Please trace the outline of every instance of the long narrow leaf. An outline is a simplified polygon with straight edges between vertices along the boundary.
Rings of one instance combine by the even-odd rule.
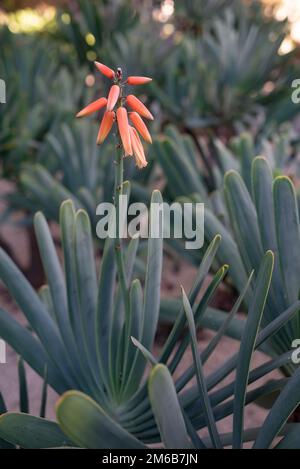
[[[49,383],[59,394],[70,388],[70,385],[63,374],[58,370],[50,359],[41,343],[34,337],[30,331],[19,324],[12,316],[12,315],[0,308],[0,337],[5,340],[41,377],[46,363],[48,367],[48,375]]]
[[[265,420],[255,441],[253,448],[269,448],[274,439],[279,433],[290,416],[300,403],[300,367],[295,372],[293,376],[289,378],[288,382],[282,391]]]
[[[87,396],[79,392],[73,391],[69,391],[62,396],[59,401],[56,408],[58,422],[64,433],[82,448],[99,449],[135,449],[144,448],[144,445],[109,417],[97,403]]]
[[[23,413],[29,413],[29,404],[28,391],[26,373],[23,360],[20,357],[18,364],[19,387],[20,405],[20,411]]]
[[[56,365],[61,371],[66,380],[71,383],[74,383],[73,373],[68,364],[67,356],[65,347],[61,339],[55,323],[52,320],[40,299],[24,276],[15,265],[3,250],[0,247],[0,277],[3,281],[27,318],[31,326],[38,335],[46,350],[54,361]]]
[[[203,403],[203,411],[205,415],[210,436],[213,443],[216,448],[222,448],[221,443],[218,432],[215,422],[213,412],[211,407],[209,398],[206,386],[205,378],[203,372],[201,360],[198,351],[196,331],[194,316],[191,306],[187,297],[182,287],[183,304],[184,308],[187,318],[191,339],[191,344],[193,356],[194,361],[196,370],[196,375],[200,398]]]
[[[274,262],[274,254],[269,250],[265,255],[260,268],[254,290],[252,299],[249,308],[246,326],[243,334],[237,363],[234,407],[233,416],[233,448],[240,448],[242,444],[242,440],[244,416],[244,408],[251,361],[257,337],[264,308],[270,285]]]
[[[149,396],[151,404],[160,433],[163,443],[164,441],[165,448],[178,449],[190,448],[191,444],[189,440],[187,431],[184,419],[172,379],[167,367],[162,364],[158,364],[152,369],[148,382]]]
[[[7,413],[0,416],[0,437],[8,441],[13,444],[20,446],[27,449],[52,448],[67,446],[75,446],[75,444],[66,437],[56,423],[26,414],[14,413]]]

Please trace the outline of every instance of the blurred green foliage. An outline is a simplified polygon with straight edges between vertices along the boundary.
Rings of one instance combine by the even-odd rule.
[[[25,162],[35,161],[37,153],[49,130],[60,122],[70,119],[74,114],[85,91],[82,84],[85,74],[84,70],[78,70],[74,73],[75,64],[66,56],[62,55],[58,47],[45,38],[28,37],[23,35],[14,35],[6,28],[0,31],[1,43],[6,43],[0,58],[0,65],[1,75],[7,84],[7,100],[0,115],[0,152],[2,172],[3,176],[15,179],[19,173],[21,165]]]
[[[285,55],[279,55],[280,46],[288,31],[288,25],[265,15],[259,1],[245,3],[241,0],[224,0],[175,2],[172,14],[172,1],[166,14],[164,1],[99,1],[75,0],[58,9],[55,28],[30,35],[13,34],[5,27],[0,28],[0,40],[4,45],[0,60],[0,76],[7,81],[7,103],[0,115],[0,149],[1,175],[16,182],[15,190],[6,199],[9,205],[2,219],[16,209],[24,209],[29,218],[39,208],[49,217],[57,220],[59,204],[67,197],[72,199],[77,207],[84,206],[93,221],[96,203],[111,198],[112,184],[110,175],[113,162],[112,146],[108,144],[98,151],[95,144],[99,116],[90,119],[88,125],[75,124],[75,113],[95,97],[107,94],[107,82],[94,69],[93,62],[96,58],[114,68],[120,65],[126,73],[153,76],[154,80],[147,89],[151,109],[156,118],[150,130],[153,135],[162,135],[148,152],[150,161],[147,171],[137,172],[131,162],[126,162],[126,173],[133,181],[133,198],[149,201],[149,186],[161,176],[161,166],[166,180],[166,197],[187,195],[185,189],[180,193],[181,182],[175,189],[162,156],[167,148],[167,166],[180,159],[181,167],[190,164],[184,184],[190,193],[192,187],[205,198],[221,186],[225,168],[234,167],[237,157],[231,148],[231,140],[246,130],[252,137],[256,153],[265,151],[282,133],[281,127],[298,113],[298,107],[290,101],[291,82],[297,73],[297,50]],[[283,155],[293,153],[295,137],[289,137]],[[290,167],[297,175],[294,158]],[[199,170],[198,175],[192,174],[194,164]],[[170,123],[174,124],[172,132],[165,126]],[[165,146],[165,135],[171,143]],[[192,160],[185,160],[187,151]],[[220,147],[225,158],[220,159]]]

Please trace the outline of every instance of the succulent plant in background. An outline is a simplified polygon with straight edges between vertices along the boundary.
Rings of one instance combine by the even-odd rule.
[[[296,132],[292,126],[286,125],[277,128],[263,129],[265,131],[254,136],[249,132],[241,132],[236,136],[231,138],[226,146],[218,139],[214,139],[214,156],[221,173],[219,177],[222,181],[225,172],[231,169],[235,169],[245,175],[246,180],[250,174],[249,169],[254,158],[260,154],[266,157],[274,175],[284,174],[293,177],[297,183],[299,171],[299,139]],[[249,187],[249,180],[247,184]]]
[[[176,49],[176,44],[169,38],[163,38],[161,33],[162,23],[152,22],[150,20],[146,21],[140,22],[133,29],[123,33],[116,33],[113,42],[109,47],[106,54],[110,62],[120,64],[124,72],[137,70],[141,70],[141,59],[147,56],[147,60],[144,60],[142,66],[143,74],[150,75],[155,69],[155,81],[160,82],[165,75],[165,71],[162,65],[172,51]],[[151,94],[151,88],[147,87],[147,95]],[[157,115],[156,117],[161,117]]]
[[[5,46],[0,61],[1,75],[7,84],[7,100],[0,117],[1,122],[0,139],[1,167],[1,176],[6,178],[15,184],[8,194],[0,194],[8,203],[7,211],[1,215],[1,221],[6,220],[8,215],[16,209],[23,209],[26,215],[35,208],[30,201],[25,199],[21,187],[21,174],[25,165],[41,163],[46,173],[52,170],[50,154],[41,156],[47,135],[71,120],[82,97],[88,95],[88,90],[83,91],[77,84],[78,77],[83,78],[85,71],[77,68],[74,78],[74,62],[67,60],[62,52],[50,41],[45,38],[37,40],[36,36],[29,36],[13,34],[3,27],[0,33]]]
[[[113,2],[104,1],[100,3],[96,0],[89,1],[83,0],[75,0],[71,5],[67,5],[57,13],[57,31],[55,37],[65,45],[75,56],[80,64],[87,64],[87,59],[92,71],[95,58],[100,56],[105,63],[118,63],[124,72],[142,70],[147,75],[156,69],[156,80],[160,78],[160,67],[172,48],[176,47],[172,40],[162,37],[162,24],[152,19],[152,2],[142,2],[118,0]]]
[[[106,58],[107,44],[113,45],[117,33],[123,34],[134,27],[138,19],[138,13],[134,6],[134,1],[129,1],[119,0],[112,2],[106,0],[99,2],[96,0],[76,0],[70,4],[65,5],[57,14],[57,37],[64,42],[67,47],[71,47],[79,62],[85,65],[89,59],[91,66],[97,55]]]
[[[248,190],[246,184],[238,173],[231,171],[225,177],[225,196],[232,229],[245,270],[256,268],[259,257],[265,249],[272,249],[275,254],[275,263],[274,274],[266,307],[266,322],[275,318],[283,305],[292,302],[299,297],[299,286],[300,265],[299,250],[300,244],[299,211],[294,188],[292,183],[286,176],[279,176],[273,179],[267,160],[262,157],[256,157],[252,164],[251,186]],[[293,340],[300,335],[298,316],[292,321],[275,336],[272,342],[272,348],[279,352],[290,346]]]
[[[172,19],[175,24],[176,29],[186,34],[197,36],[203,34],[203,30],[208,27],[211,20],[221,15],[226,7],[231,6],[235,0],[200,0],[197,4],[192,0],[187,0],[187,1],[175,4],[175,11]]]
[[[16,210],[27,210],[24,214],[24,222],[28,223],[36,212],[41,210],[49,220],[59,220],[59,209],[62,202],[67,199],[72,199],[76,207],[86,209],[94,226],[96,217],[95,208],[102,200],[111,200],[113,191],[113,179],[108,176],[112,171],[113,161],[110,155],[114,148],[104,147],[100,154],[93,142],[93,136],[97,130],[96,123],[87,123],[80,125],[71,121],[55,126],[47,135],[38,152],[36,162],[23,164],[20,170],[18,187],[11,193],[6,194],[7,209],[3,214],[3,218],[7,218]]]
[[[218,135],[229,135],[237,121],[247,122],[251,115],[265,115],[268,105],[279,103],[285,97],[290,97],[290,85],[297,69],[288,66],[294,54],[282,56],[278,52],[286,32],[286,23],[276,23],[276,27],[268,22],[260,24],[249,13],[249,7],[237,1],[238,7],[225,9],[222,15],[214,17],[201,36],[196,38],[184,37],[170,56],[163,64],[164,77],[160,83],[152,85],[153,96],[161,105],[165,120],[199,136],[203,130],[209,130]],[[286,120],[297,111],[290,100],[289,114],[286,109],[285,116]],[[265,85],[272,81],[272,91],[267,93]],[[281,73],[284,65],[286,74]]]
[[[5,28],[0,28],[1,40],[6,44],[0,59],[1,76],[9,86],[7,86],[7,101],[1,113],[0,149],[1,153],[1,172],[3,176],[17,179],[20,166],[23,162],[35,161],[37,152],[42,141],[55,122],[61,122],[73,115],[83,93],[82,87],[78,87],[78,78],[84,76],[84,71],[77,69],[74,80],[74,63],[64,59],[62,54],[56,45],[44,38],[37,41],[35,36],[16,35],[11,33]],[[61,67],[62,62],[66,65]]]
[[[24,217],[17,219],[21,222],[31,220],[34,211],[41,206],[41,199],[38,204],[27,197],[28,192],[24,192],[21,180],[25,165],[32,165],[38,162],[46,137],[50,131],[71,120],[82,97],[87,97],[89,92],[78,85],[78,77],[83,78],[86,72],[64,55],[63,51],[47,38],[34,35],[27,35],[13,34],[4,27],[0,27],[1,42],[5,43],[0,60],[1,77],[7,84],[7,91],[6,102],[1,109],[0,122],[0,169],[1,177],[5,177],[12,184],[1,186],[1,199],[5,200],[6,204],[0,216],[0,223],[15,221],[15,210],[22,210]],[[49,185],[52,185],[52,197],[58,185],[52,177],[50,159],[47,154],[40,162],[44,168],[39,167],[41,173],[47,183],[48,191],[44,191],[44,208],[53,213],[56,209],[54,200],[59,199],[59,203],[70,195],[61,196],[62,190],[53,198],[53,206],[49,201]],[[33,241],[31,226],[27,226],[26,234],[31,248],[31,257],[29,263],[26,267],[26,274],[36,283],[38,264],[34,256],[36,250]],[[1,243],[4,247],[7,243],[1,237]]]
[[[246,278],[253,269],[257,270],[263,252],[270,249],[275,253],[275,266],[264,318],[267,322],[273,320],[288,304],[297,300],[299,295],[299,270],[300,262],[298,253],[300,249],[299,209],[293,184],[289,178],[281,175],[274,178],[268,159],[261,157],[254,157],[249,136],[242,136],[235,148],[239,149],[240,161],[236,161],[223,145],[218,144],[219,157],[222,153],[222,170],[230,169],[225,175],[224,190],[207,197],[204,191],[205,186],[195,173],[192,179],[181,170],[176,172],[178,180],[174,178],[174,170],[168,166],[166,154],[162,155],[164,167],[169,171],[168,185],[181,190],[187,189],[186,180],[195,180],[195,189],[188,195],[184,194],[179,200],[205,202],[205,242],[210,242],[217,233],[222,234],[222,243],[217,255],[218,262],[230,264],[229,275],[237,290],[241,291]],[[272,339],[268,353],[280,353],[290,348],[292,341],[300,335],[298,318],[289,323]],[[177,251],[196,264],[199,259],[199,253],[186,255],[177,240],[171,241]],[[176,156],[187,172],[192,173],[189,159],[183,160],[180,150]],[[238,171],[234,170],[232,166],[236,167]],[[166,141],[165,148],[169,145]]]
[[[203,202],[210,211],[214,213],[219,220],[224,222],[226,226],[230,223],[224,202],[223,191],[223,182],[226,172],[232,170],[238,171],[242,176],[247,186],[251,190],[251,164],[257,155],[265,155],[274,176],[284,174],[292,177],[298,195],[299,149],[299,140],[296,133],[292,128],[287,126],[281,127],[274,134],[272,128],[255,136],[248,132],[243,132],[231,138],[226,145],[221,139],[213,138],[208,143],[205,137],[199,139],[196,146],[194,138],[187,134],[182,134],[177,130],[176,126],[168,125],[161,136],[155,139],[152,153],[153,159],[157,160],[163,172],[164,182],[163,197],[172,202],[181,197],[191,197],[195,196]],[[195,252],[185,253],[190,260],[194,259],[196,266],[199,259],[199,253]],[[178,245],[177,240],[172,240],[172,244]]]
[[[112,200],[114,188],[113,172],[114,160],[112,156],[115,150],[111,143],[105,143],[100,150],[95,145],[93,140],[97,134],[98,126],[95,122],[79,122],[70,121],[53,127],[48,133],[37,154],[36,163],[26,163],[21,166],[18,178],[20,182],[13,192],[8,192],[2,196],[7,203],[7,207],[0,216],[3,221],[10,221],[13,214],[17,211],[21,212],[23,216],[19,218],[19,223],[27,225],[31,223],[34,215],[37,211],[42,211],[48,220],[59,221],[59,209],[62,202],[67,199],[71,199],[77,209],[83,208],[88,212],[93,228],[96,224],[96,208],[99,203]],[[131,196],[133,200],[143,200],[148,203],[152,194],[148,188],[155,176],[154,171],[154,161],[152,156],[145,172],[140,172],[130,159],[124,162],[124,173],[127,180],[130,176],[132,183]]]

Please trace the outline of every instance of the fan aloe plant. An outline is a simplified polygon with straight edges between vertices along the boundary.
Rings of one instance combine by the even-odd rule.
[[[80,99],[84,93],[78,79],[84,77],[84,71],[75,66],[74,62],[67,59],[54,43],[44,38],[39,40],[35,37],[29,37],[10,33],[6,28],[0,28],[1,42],[6,44],[0,59],[1,77],[8,84],[6,104],[1,111],[0,121],[1,125],[0,138],[1,160],[2,165],[1,171],[5,177],[17,178],[20,165],[24,162],[35,161],[37,151],[46,134],[52,127],[54,123],[64,121],[73,114]],[[74,79],[74,70],[76,70],[76,79]]]
[[[252,185],[249,194],[246,184],[238,174],[232,171],[225,176],[225,195],[232,228],[241,258],[246,272],[258,265],[260,255],[266,249],[272,249],[275,254],[275,269],[269,297],[266,308],[266,320],[270,321],[277,315],[282,306],[299,299],[299,291],[300,260],[299,256],[300,238],[298,208],[294,189],[290,180],[284,176],[278,176],[273,183],[271,170],[265,158],[257,157],[253,162],[251,180]],[[292,321],[274,338],[272,345],[277,351],[282,351],[290,346],[292,341],[300,335],[299,323],[299,315]]]
[[[2,188],[1,199],[5,200],[0,215],[0,222],[15,222],[15,211],[21,211],[24,216],[18,219],[18,223],[28,223],[37,210],[42,209],[47,217],[57,219],[61,202],[72,197],[79,202],[77,197],[78,187],[74,188],[63,174],[63,181],[60,180],[65,167],[61,161],[57,162],[47,138],[61,140],[57,145],[63,140],[61,133],[66,136],[64,161],[71,158],[71,148],[74,143],[74,135],[70,122],[81,99],[92,93],[88,87],[82,88],[78,79],[86,76],[86,71],[78,67],[54,42],[49,39],[10,33],[6,28],[0,27],[1,42],[6,44],[0,59],[1,76],[7,84],[7,101],[1,109],[0,122],[0,174],[14,184]],[[78,151],[72,158],[73,165],[82,163],[84,153]],[[84,130],[81,135],[77,133],[79,143],[83,141]],[[88,204],[88,196],[82,205],[90,210]],[[82,175],[82,185],[88,185],[86,178]],[[27,232],[30,243],[31,226]],[[93,160],[93,156],[84,159]],[[63,128],[64,132],[56,130]]]
[[[260,378],[290,362],[292,350],[287,351],[250,371],[252,354],[295,315],[299,307],[299,301],[292,305],[264,328],[260,326],[272,276],[274,255],[269,251],[264,255],[255,283],[251,275],[231,312],[206,348],[199,353],[195,331],[209,312],[208,305],[225,275],[228,266],[223,266],[203,292],[201,288],[220,244],[220,237],[216,237],[205,254],[193,286],[188,296],[183,292],[183,304],[177,314],[177,319],[158,359],[150,352],[157,320],[161,262],[161,240],[155,241],[155,246],[150,240],[148,274],[143,299],[138,280],[132,281],[130,314],[127,319],[120,313],[125,309],[117,292],[114,309],[112,298],[115,285],[110,277],[112,268],[110,251],[103,260],[100,277],[98,309],[88,308],[94,301],[82,301],[91,295],[92,275],[85,275],[94,270],[93,261],[86,253],[87,238],[80,237],[81,244],[76,239],[72,248],[80,252],[80,264],[68,251],[66,266],[67,291],[69,295],[68,326],[65,316],[51,316],[50,307],[62,308],[62,279],[55,275],[55,290],[51,281],[41,294],[48,307],[34,294],[27,291],[16,272],[0,273],[13,292],[14,278],[16,290],[24,292],[16,298],[23,308],[40,339],[36,339],[29,330],[21,327],[8,314],[1,311],[0,331],[2,336],[14,346],[35,369],[41,373],[41,362],[48,367],[48,382],[59,392],[73,387],[62,396],[57,405],[57,424],[27,414],[7,413],[0,416],[0,437],[6,442],[26,448],[76,446],[91,448],[142,448],[149,444],[161,442],[168,448],[197,448],[230,446],[239,447],[246,441],[255,441],[256,447],[269,447],[277,434],[284,437],[281,445],[288,445],[292,436],[299,443],[299,425],[287,424],[288,417],[300,402],[298,369],[290,378],[277,379],[259,385]],[[239,308],[251,283],[253,288],[239,352],[225,360],[223,365],[206,377],[203,372],[203,365],[212,354]],[[262,427],[244,431],[243,418],[245,406],[263,396],[275,393],[279,396]],[[72,234],[76,236],[86,216],[79,210],[75,222],[71,202],[64,202],[62,209],[62,224],[67,230],[68,245],[72,245]],[[233,431],[227,435],[219,435],[216,423],[228,415],[233,415]],[[195,362],[178,375],[178,367],[190,342]],[[147,384],[143,379],[147,359],[153,367]],[[76,337],[76,329],[80,335],[80,340],[75,341],[74,355],[67,334]],[[98,326],[91,328],[93,311],[100,313]],[[236,371],[236,378],[227,384],[220,384],[232,371]],[[200,438],[196,431],[207,427],[210,437]],[[37,221],[38,232],[46,226],[43,218],[38,214]],[[75,304],[76,300],[84,307],[82,317]],[[53,253],[48,253],[48,262],[53,264]],[[189,385],[195,375],[198,384]],[[247,385],[254,383],[256,388],[247,389]],[[176,371],[177,376],[173,385],[172,376]],[[84,359],[85,368],[79,368]],[[135,336],[132,344],[129,336]],[[58,323],[63,319],[64,326]]]
[[[138,14],[135,9],[132,1],[117,0],[116,2],[112,2],[104,1],[100,3],[95,0],[86,1],[84,0],[75,0],[72,4],[68,4],[58,11],[56,20],[57,22],[57,34],[58,38],[66,43],[69,47],[72,46],[79,62],[86,64],[89,54],[96,54],[101,57],[106,53],[107,43],[113,44],[117,33],[124,33],[133,27],[136,23],[138,18]]]
[[[188,34],[200,35],[203,31],[203,28],[208,26],[210,20],[215,18],[222,14],[225,8],[229,6],[232,6],[233,0],[201,0],[197,4],[192,0],[187,0],[186,2],[179,4],[178,2],[175,6],[174,18],[173,20],[179,30]]]
[[[208,243],[218,233],[222,235],[222,242],[217,257],[219,263],[230,263],[229,274],[235,287],[240,292],[247,277],[252,269],[257,269],[264,250],[271,249],[275,256],[275,267],[264,319],[266,323],[274,318],[290,303],[297,300],[299,295],[299,247],[299,209],[295,189],[291,180],[287,176],[277,175],[280,171],[276,162],[276,150],[272,158],[254,157],[253,153],[254,145],[249,135],[243,135],[235,142],[239,157],[238,162],[221,142],[217,142],[221,168],[225,173],[224,191],[219,191],[209,195],[205,184],[198,173],[191,169],[196,165],[187,157],[183,160],[182,155],[188,155],[184,145],[185,139],[175,149],[168,138],[161,146],[156,145],[157,152],[163,168],[168,176],[166,193],[183,201],[205,202],[205,238]],[[280,353],[289,348],[293,340],[300,335],[298,317],[287,325],[273,338],[270,351]],[[175,169],[171,168],[166,155],[172,151],[178,162]],[[178,252],[183,252],[178,241],[173,239],[172,243]],[[199,252],[185,257],[194,259],[195,264],[199,259]],[[191,180],[193,184],[186,185],[186,180]],[[283,145],[279,141],[277,149]],[[272,173],[271,164],[275,175]]]
[[[299,307],[297,288],[298,260],[287,251],[287,246],[295,245],[298,231],[298,217],[291,182],[281,177],[274,192],[276,233],[275,237],[268,236],[266,221],[272,214],[269,206],[264,220],[261,204],[271,200],[267,191],[272,180],[262,159],[257,159],[253,171],[253,198],[262,228],[260,233],[255,224],[255,208],[241,177],[231,171],[226,177],[226,193],[229,210],[237,236],[236,244],[222,224],[208,210],[207,239],[212,238],[204,254],[193,285],[188,295],[182,290],[182,304],[173,313],[175,321],[170,334],[157,359],[152,351],[160,310],[160,286],[162,267],[162,237],[149,238],[146,274],[144,289],[133,273],[139,241],[135,236],[126,247],[120,238],[118,222],[116,239],[106,239],[100,270],[97,274],[90,220],[85,210],[76,210],[71,200],[63,202],[60,212],[61,243],[64,263],[62,269],[46,219],[42,213],[36,213],[34,225],[47,284],[37,293],[4,251],[0,249],[0,277],[27,319],[29,328],[22,326],[4,310],[0,308],[0,334],[42,377],[47,369],[47,382],[62,396],[57,405],[57,424],[25,413],[4,413],[0,418],[0,437],[2,442],[26,448],[75,446],[93,448],[142,448],[153,443],[161,443],[170,448],[208,447],[221,448],[227,444],[235,448],[242,448],[244,440],[255,440],[254,447],[270,447],[277,436],[284,436],[281,445],[297,440],[299,431],[286,422],[300,402],[300,371],[292,368],[290,344],[284,341],[287,329],[296,324]],[[116,135],[115,187],[114,200],[119,221],[120,195],[130,194],[130,183],[123,180],[123,157],[133,155],[138,168],[145,168],[147,161],[137,129],[145,140],[151,141],[150,134],[138,114],[149,119],[153,118],[147,108],[134,95],[124,96],[124,85],[147,83],[148,77],[129,77],[124,81],[121,69],[113,70],[97,62],[97,68],[113,82],[107,98],[100,98],[80,112],[81,116],[96,110],[105,102],[106,109],[98,133],[98,143],[102,144],[113,128]],[[229,315],[222,315],[221,326],[207,347],[199,354],[195,330],[202,325],[215,322],[214,312],[209,305],[230,267],[223,262],[224,256],[231,261],[231,277],[238,281],[239,295]],[[242,332],[239,352],[225,360],[224,364],[208,376],[203,373],[203,365],[213,353],[221,338],[235,322]],[[274,392],[279,396],[261,429],[244,433],[244,406]],[[268,348],[269,340],[274,338],[276,356],[250,371],[252,357],[255,350]],[[233,415],[233,430],[227,439],[218,433],[217,422],[229,415]],[[195,362],[179,374],[178,367],[190,343]],[[288,369],[290,375],[262,384],[257,381],[277,369]],[[234,317],[244,301],[247,306],[247,319],[241,321]],[[220,266],[205,287],[204,281],[216,258]],[[153,191],[151,203],[162,204],[161,192]],[[153,367],[148,382],[143,381],[147,370],[147,360]],[[197,432],[206,427],[210,436],[204,440]],[[284,283],[281,291],[277,284],[279,267]],[[237,376],[227,384],[221,384],[234,370]],[[126,105],[134,110],[129,126]],[[279,247],[284,255],[279,266],[277,256]],[[288,234],[282,229],[281,222],[290,226]],[[245,223],[244,210],[252,224]],[[255,387],[249,391],[248,385],[255,383]],[[195,376],[196,384],[189,383]],[[281,301],[277,303],[277,293]]]
[[[153,95],[162,106],[162,110],[166,121],[171,122],[199,136],[204,131],[219,135],[231,133],[236,123],[247,122],[254,115],[265,116],[269,105],[278,110],[272,114],[275,121],[283,99],[290,97],[290,84],[297,74],[294,66],[289,66],[291,57],[295,55],[295,51],[289,55],[279,55],[279,48],[286,34],[286,25],[277,21],[276,25],[266,22],[258,23],[248,11],[250,7],[242,2],[235,2],[237,8],[228,7],[221,15],[214,16],[200,37],[183,36],[175,49],[163,63],[160,73],[165,72],[160,84],[152,85]],[[285,121],[297,111],[291,101],[286,99]],[[265,86],[270,80],[275,88],[267,94]],[[273,120],[270,112],[269,119]],[[281,72],[285,66],[285,73]]]
[[[18,176],[19,181],[18,188],[14,192],[6,194],[7,209],[2,218],[6,218],[16,210],[26,209],[25,220],[33,217],[34,213],[41,210],[49,220],[59,220],[59,209],[62,202],[67,199],[72,199],[76,208],[86,208],[93,225],[95,224],[95,206],[103,200],[111,200],[113,191],[113,173],[111,169],[113,161],[110,155],[113,150],[104,149],[99,158],[99,153],[92,140],[92,136],[95,131],[95,124],[91,123],[81,126],[66,122],[53,128],[47,135],[43,144],[37,154],[36,163],[28,163],[21,166]],[[111,178],[103,176],[106,174],[112,174]]]
[[[166,180],[164,196],[171,201],[180,196],[188,196],[197,192],[208,205],[216,205],[221,204],[219,193],[223,186],[223,179],[226,172],[233,169],[241,173],[247,180],[247,187],[249,187],[251,174],[251,164],[256,155],[264,155],[267,159],[274,174],[286,174],[298,179],[300,170],[299,159],[299,139],[296,132],[290,126],[263,128],[263,132],[258,132],[255,137],[248,131],[244,131],[233,137],[226,143],[221,139],[214,136],[209,137],[205,136],[197,138],[192,134],[180,133],[175,125],[169,125],[164,128],[164,132],[154,140],[153,159],[157,160],[163,170]]]
[[[220,246],[221,238],[218,234],[211,243],[203,258],[188,300],[184,293],[184,306],[174,310],[175,324],[158,360],[150,354],[157,325],[160,305],[160,284],[162,261],[162,238],[149,238],[147,269],[144,292],[138,279],[131,279],[139,239],[132,239],[124,254],[115,240],[106,240],[98,281],[96,273],[90,222],[86,212],[81,209],[76,212],[72,201],[66,201],[61,206],[60,221],[64,268],[63,273],[45,217],[40,212],[36,215],[34,225],[47,280],[38,295],[4,252],[0,251],[0,276],[27,318],[30,329],[20,326],[6,311],[0,310],[0,335],[42,376],[47,365],[48,382],[59,394],[67,392],[57,406],[58,422],[69,440],[65,438],[58,426],[46,420],[24,414],[4,414],[0,420],[0,436],[4,441],[24,447],[45,447],[79,445],[84,447],[135,448],[163,440],[166,446],[186,445],[190,438],[197,447],[205,445],[194,432],[207,426],[211,435],[211,444],[221,447],[222,441],[216,431],[212,416],[218,420],[233,412],[236,416],[235,445],[240,445],[243,432],[242,416],[245,402],[252,402],[268,393],[281,390],[287,379],[260,386],[246,393],[247,383],[254,382],[269,372],[290,362],[291,352],[285,349],[284,353],[248,373],[253,349],[260,348],[297,313],[300,303],[293,303],[260,331],[260,325],[273,270],[273,253],[267,252],[258,271],[255,284],[245,275],[244,285],[231,313],[221,324],[220,331],[201,355],[201,362],[195,351],[194,320],[197,327],[217,319],[208,306],[228,269],[227,265],[221,266],[198,300],[199,292]],[[143,379],[146,363],[145,355],[154,365],[157,361],[168,366],[170,372],[174,374],[189,344],[189,336],[184,328],[186,323],[185,314],[191,331],[195,363],[177,378],[175,386],[180,395],[187,435],[185,441],[174,443],[173,436],[167,437],[154,398],[161,381],[172,382],[163,364],[158,366],[158,376],[154,370],[151,379],[150,402]],[[248,322],[239,321],[243,336],[240,354],[229,358],[223,366],[204,380],[201,364],[209,358],[249,291]],[[220,390],[213,389],[236,368],[240,376],[241,390],[236,390],[233,382]],[[122,182],[122,166],[116,167],[116,192],[129,193],[129,182]],[[159,192],[153,192],[152,203],[162,203],[162,198]],[[196,373],[198,385],[186,388]],[[239,408],[235,404],[238,391],[240,395]],[[183,418],[172,411],[180,423]],[[137,348],[129,341],[132,335]],[[173,389],[171,396],[176,400]],[[177,345],[183,333],[183,340]],[[234,395],[234,399],[224,402]]]

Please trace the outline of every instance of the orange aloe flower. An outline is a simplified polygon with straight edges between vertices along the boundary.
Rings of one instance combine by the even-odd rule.
[[[152,78],[147,77],[135,76],[129,76],[127,79],[127,84],[130,85],[142,85],[148,83],[152,81]]]
[[[112,129],[114,123],[117,119],[117,124],[120,138],[125,156],[134,155],[138,168],[144,168],[147,164],[143,146],[138,133],[138,131],[145,141],[152,143],[150,134],[141,116],[147,119],[154,120],[153,116],[143,103],[132,94],[126,97],[124,94],[124,85],[141,85],[150,82],[152,78],[137,76],[129,76],[124,82],[122,76],[122,71],[119,67],[115,71],[100,62],[95,62],[95,65],[100,72],[113,81],[113,85],[111,87],[107,98],[103,97],[91,103],[78,113],[76,117],[83,117],[97,111],[106,106],[106,110],[104,114],[101,122],[97,139],[97,144],[103,143]],[[134,127],[130,126],[128,122],[128,114],[125,105],[131,108],[133,111],[129,113],[130,119]]]
[[[129,128],[131,139],[132,146],[135,159],[137,166],[141,169],[147,166],[147,162],[144,151],[143,146],[136,130],[136,129],[131,126]]]
[[[103,97],[93,102],[80,111],[76,116],[77,117],[84,117],[89,115],[99,110],[105,106],[107,105],[107,99]]]
[[[152,120],[154,119],[151,113],[141,101],[133,95],[128,95],[126,99],[126,104],[132,109],[147,119]]]
[[[107,100],[107,109],[108,111],[112,111],[114,108],[118,100],[120,93],[120,87],[117,85],[113,85],[110,89],[109,94]]]
[[[118,127],[122,143],[124,148],[125,154],[125,156],[130,156],[133,154],[132,149],[131,140],[128,121],[127,110],[123,107],[119,107],[117,110],[117,119]]]
[[[115,74],[114,70],[111,69],[105,65],[99,62],[95,61],[95,65],[99,71],[107,77],[111,79],[113,79],[115,75]]]
[[[103,117],[100,127],[97,140],[97,144],[102,144],[108,135],[111,129],[115,119],[115,112],[113,111],[106,111]]]
[[[129,115],[131,121],[140,134],[144,139],[146,141],[150,143],[152,143],[152,139],[150,134],[144,122],[137,112],[130,112]]]

